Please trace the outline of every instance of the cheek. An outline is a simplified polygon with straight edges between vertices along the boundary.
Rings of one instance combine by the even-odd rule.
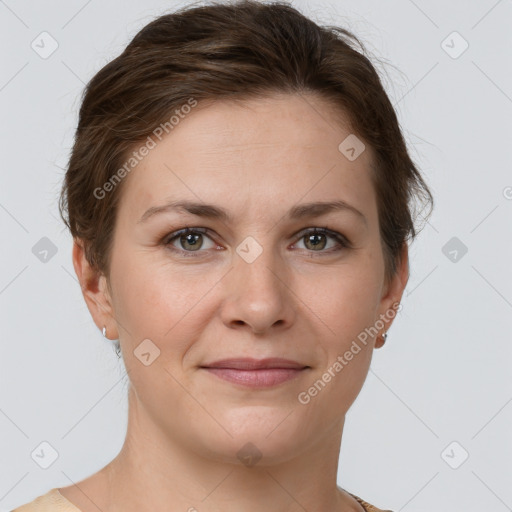
[[[193,271],[191,268],[184,270],[176,265],[167,264],[164,259],[153,263],[143,253],[137,258],[117,267],[113,279],[115,294],[115,311],[117,320],[125,330],[121,329],[122,341],[133,349],[146,338],[152,339],[161,351],[162,361],[172,355],[174,360],[179,360],[181,354],[187,350],[210,318],[210,311],[214,293],[210,293],[220,277],[211,273],[205,277],[205,271]]]
[[[380,295],[379,266],[372,262],[368,265],[363,258],[360,265],[348,266],[333,279],[325,298],[326,317],[330,319],[332,329],[336,334],[334,341],[327,347],[328,355],[328,362],[325,379],[329,381],[330,392],[334,394],[333,401],[348,409],[359,393],[367,375],[373,352],[373,331],[369,329],[375,324]]]
[[[319,337],[324,355],[321,366],[311,380],[311,387],[303,391],[311,398],[315,400],[317,413],[324,416],[327,422],[339,420],[339,414],[347,411],[358,395],[366,379],[373,351],[373,341],[369,329],[375,320],[375,293],[370,283],[363,283],[355,277],[340,278],[331,283],[324,296],[319,296],[316,306],[311,306],[326,326],[321,329],[328,335]]]
[[[305,305],[322,320],[327,332],[336,339],[338,343],[346,342],[375,321],[375,316],[379,303],[379,297],[380,285],[376,269],[362,264],[347,264],[334,271],[330,269],[324,276],[316,276],[311,279],[302,279],[300,296]]]

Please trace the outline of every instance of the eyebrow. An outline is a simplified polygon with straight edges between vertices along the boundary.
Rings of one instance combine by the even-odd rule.
[[[181,210],[203,218],[207,218],[218,219],[225,222],[229,222],[230,216],[227,210],[215,205],[185,200],[170,201],[163,205],[149,208],[141,217],[137,223],[141,223],[158,214],[176,210]],[[353,206],[342,200],[335,200],[337,201],[307,203],[295,206],[290,209],[286,216],[290,220],[319,217],[326,214],[337,211],[353,212],[367,227],[368,223],[365,215]]]

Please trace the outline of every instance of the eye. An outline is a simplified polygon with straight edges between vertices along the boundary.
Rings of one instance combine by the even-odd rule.
[[[206,228],[192,228],[188,227],[177,231],[173,232],[162,240],[162,244],[181,256],[190,257],[196,257],[205,256],[209,249],[214,249],[219,246],[208,236],[209,230]],[[319,228],[315,227],[304,230],[297,235],[299,239],[296,243],[304,242],[306,251],[310,253],[319,253],[318,255],[330,254],[352,246],[350,243],[342,234],[327,228]],[[334,240],[335,243],[328,247],[328,239]],[[211,244],[205,243],[205,240],[209,240]]]
[[[304,241],[305,248],[310,252],[331,253],[345,248],[350,248],[351,246],[349,241],[340,233],[324,228],[310,228],[307,230],[301,232],[299,242]],[[335,241],[334,248],[332,245],[328,249],[324,251],[327,245],[327,239],[330,238]]]
[[[216,246],[210,237],[206,236],[208,230],[204,228],[187,228],[174,232],[162,242],[164,245],[169,246],[169,249],[177,251],[189,257],[189,255],[185,253],[204,252],[199,250],[203,248],[210,249]],[[205,248],[204,239],[209,239],[212,244],[208,247],[207,243]],[[195,256],[195,254],[190,254],[190,256]],[[179,246],[177,248],[175,244]]]

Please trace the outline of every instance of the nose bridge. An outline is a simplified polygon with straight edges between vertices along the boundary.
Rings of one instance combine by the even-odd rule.
[[[249,236],[240,243],[236,250],[233,261],[233,268],[229,275],[227,306],[224,312],[224,321],[231,325],[243,323],[248,325],[255,331],[262,332],[274,325],[289,324],[292,320],[293,311],[290,293],[285,284],[286,280],[284,274],[286,270],[278,254],[271,246],[271,236],[265,238],[266,242],[260,241],[253,237]]]
[[[261,292],[274,294],[279,291],[275,288],[280,288],[276,275],[279,272],[278,267],[280,267],[278,257],[268,242],[265,247],[251,237],[243,242],[237,247],[237,257],[234,263],[235,267],[235,271],[243,276],[243,281],[249,290],[258,290]]]

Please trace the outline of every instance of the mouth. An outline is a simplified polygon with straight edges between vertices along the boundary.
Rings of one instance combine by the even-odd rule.
[[[269,358],[260,360],[249,358],[242,358],[240,359],[228,359],[214,362],[200,367],[215,376],[224,380],[247,387],[257,388],[258,387],[271,387],[293,379],[304,373],[311,367],[291,360],[278,358]]]

